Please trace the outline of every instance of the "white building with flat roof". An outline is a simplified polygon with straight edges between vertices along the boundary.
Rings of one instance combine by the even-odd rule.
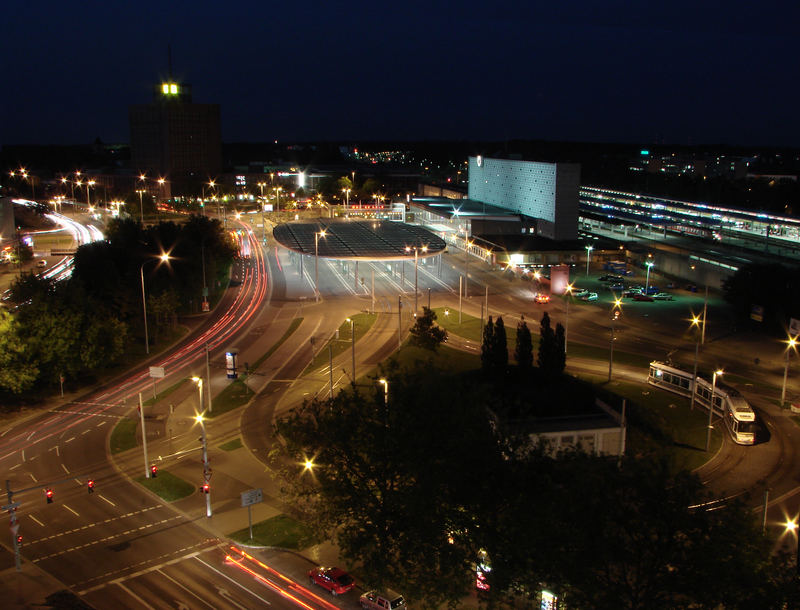
[[[580,178],[580,168],[579,164],[537,162],[477,157],[469,157],[469,176],[468,199],[496,206],[536,220],[535,234],[555,240],[573,240],[578,238],[578,194]]]

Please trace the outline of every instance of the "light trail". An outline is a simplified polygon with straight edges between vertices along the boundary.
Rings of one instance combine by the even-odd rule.
[[[162,359],[156,366],[179,369],[189,367],[197,360],[204,357],[206,343],[210,349],[216,348],[246,325],[260,310],[267,292],[266,262],[254,232],[248,225],[241,223],[251,251],[255,256],[250,259],[251,263],[245,268],[242,283],[234,301],[213,325],[193,340]],[[122,400],[150,386],[149,365],[139,370],[112,388],[80,403],[87,407],[84,415],[76,417],[74,411],[67,414],[55,413],[37,428],[37,439],[28,443],[19,435],[3,440],[0,449],[14,451],[33,446],[56,435],[61,434],[114,407],[126,406]],[[66,417],[70,417],[71,421],[65,422]]]

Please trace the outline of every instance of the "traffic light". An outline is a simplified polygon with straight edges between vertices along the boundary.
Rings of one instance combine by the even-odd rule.
[[[49,488],[45,489],[46,500],[48,504],[53,502],[53,490]]]
[[[23,537],[22,535],[17,535],[16,538],[16,543],[18,547],[21,547],[22,543]]]
[[[94,480],[92,479],[88,479],[87,484],[87,490],[90,494],[94,492]]]
[[[155,464],[150,467],[151,474],[151,478],[156,478],[158,469],[156,465]]]
[[[210,487],[208,483],[206,481],[201,487],[201,493],[208,494],[210,490]]]

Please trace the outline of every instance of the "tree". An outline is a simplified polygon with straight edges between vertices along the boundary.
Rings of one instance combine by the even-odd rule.
[[[481,349],[481,362],[483,370],[488,370],[494,367],[494,324],[491,314],[483,329],[483,335]]]
[[[560,374],[564,372],[566,365],[566,341],[565,328],[561,323],[557,323],[555,331],[555,350],[553,355],[554,367],[555,372]]]
[[[365,580],[372,586],[390,585],[433,607],[445,602],[455,604],[474,587],[475,535],[480,528],[475,516],[493,509],[479,506],[497,501],[491,485],[478,485],[503,463],[483,406],[486,398],[472,388],[467,377],[448,376],[428,363],[419,363],[408,371],[391,366],[383,373],[388,382],[388,405],[380,385],[367,392],[350,386],[328,401],[313,400],[276,421],[276,429],[284,443],[275,443],[272,466],[294,506],[308,514],[321,535],[333,533],[344,557],[359,564]],[[312,456],[317,466],[302,475],[296,465]]]
[[[434,323],[437,317],[436,313],[427,307],[423,306],[423,314],[417,316],[415,324],[410,330],[412,344],[419,347],[430,350],[435,351],[439,345],[447,339],[447,331]]]
[[[559,361],[558,347],[554,330],[551,327],[548,313],[544,312],[540,325],[540,339],[538,352],[537,365],[544,373],[551,374],[561,372],[558,367]]]
[[[508,364],[508,355],[507,336],[502,317],[498,317],[495,324],[492,346],[493,358],[493,364],[497,369],[504,370]]]
[[[532,346],[532,339],[530,331],[523,317],[517,325],[516,336],[516,344],[514,356],[519,367],[523,369],[529,369],[532,365],[533,361]]]
[[[0,390],[10,392],[14,394],[19,394],[32,387],[39,373],[38,368],[25,354],[25,343],[19,335],[17,325],[12,315],[4,309],[0,307]]]

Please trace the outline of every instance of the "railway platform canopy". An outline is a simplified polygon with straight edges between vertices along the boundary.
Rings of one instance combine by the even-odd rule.
[[[274,239],[284,247],[299,254],[315,256],[322,258],[340,260],[397,260],[432,257],[441,254],[446,248],[445,240],[421,226],[385,220],[356,221],[347,220],[320,219],[314,222],[294,222],[277,225],[273,231]]]

